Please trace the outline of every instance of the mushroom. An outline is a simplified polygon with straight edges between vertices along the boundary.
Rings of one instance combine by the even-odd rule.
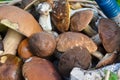
[[[17,7],[13,6],[0,6],[0,24],[2,24],[8,27],[9,28],[7,33],[3,40],[4,49],[4,53],[0,54],[1,55],[9,53],[10,54],[14,54],[15,56],[16,52],[18,45],[22,39],[23,35],[27,37],[31,36],[33,33],[40,32],[42,31],[41,27],[39,25],[32,15],[25,11]]]
[[[70,71],[75,67],[79,67],[83,69],[88,69],[90,67],[91,61],[91,56],[89,52],[86,48],[79,46],[77,47],[75,47],[64,52],[60,58],[60,59],[59,63],[58,68],[61,74],[65,76],[69,76]]]
[[[52,26],[51,22],[50,13],[52,10],[52,5],[48,2],[43,2],[39,4],[36,10],[40,13],[39,22],[39,23],[43,29],[44,31],[51,32],[52,30]]]
[[[27,59],[24,64],[23,66],[22,73],[23,71],[23,75],[25,79],[26,80],[61,80],[61,77],[60,76],[54,67],[52,63],[45,59],[40,58],[36,57],[30,57],[32,58]]]
[[[24,38],[26,39],[22,40],[18,47],[18,53],[19,57],[23,59],[24,60],[25,60],[31,57],[32,56],[34,55],[30,52],[30,51],[28,47],[28,38]]]
[[[102,55],[98,52],[95,50],[97,50],[97,46],[96,45],[90,38],[85,35],[81,33],[73,32],[65,32],[61,34],[57,37],[56,42],[57,40],[57,47],[56,47],[59,52],[65,52],[67,50],[76,46],[79,46],[87,48],[90,53],[95,56],[99,59],[100,59],[104,56]]]
[[[52,34],[45,32],[39,32],[41,33],[36,33],[31,36],[28,41],[30,51],[35,55],[40,57],[44,57],[44,58],[48,57],[52,55],[56,47],[56,43],[55,38]]]
[[[23,80],[22,71],[22,60],[14,55],[8,54],[0,56],[0,80]]]
[[[51,17],[53,23],[61,33],[62,32],[68,31],[70,22],[70,6],[68,0],[60,0],[58,1],[57,1],[53,4],[55,5],[52,12]]]

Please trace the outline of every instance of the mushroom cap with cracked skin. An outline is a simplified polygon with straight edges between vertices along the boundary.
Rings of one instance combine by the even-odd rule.
[[[6,6],[0,6],[0,23],[18,32],[26,36],[27,37],[28,37],[37,32],[41,32],[42,30],[42,29],[39,24],[34,18],[31,14],[26,11],[23,10],[15,6],[8,6],[4,5]]]
[[[51,56],[53,53],[56,47],[56,44],[55,37],[51,34],[47,32],[41,32],[33,34],[30,38],[29,36],[28,45],[29,43],[29,49],[34,55],[45,58]]]
[[[65,52],[67,50],[76,46],[81,46],[87,48],[90,53],[92,53],[96,51],[97,49],[97,45],[87,36],[81,33],[73,32],[65,32],[61,34],[57,37],[56,42],[57,40],[57,50],[61,52]]]
[[[15,55],[7,54],[6,55],[0,56],[0,80],[23,80],[22,71],[22,60],[16,56]]]
[[[60,1],[56,1],[55,4],[55,5],[52,12],[51,18],[53,23],[60,32],[63,32],[68,31],[70,22],[70,6],[68,0],[58,0]]]
[[[22,69],[23,75],[24,76],[26,80],[61,80],[61,77],[60,76],[55,69],[55,68],[51,62],[45,59],[44,59],[37,57],[32,57],[28,59],[27,59],[23,66],[23,71]]]
[[[99,22],[98,29],[99,35],[103,45],[105,49],[108,53],[112,53],[114,51],[118,49],[120,49],[120,27],[118,27],[118,25],[113,21],[109,19],[103,18],[101,18]]]
[[[83,69],[88,69],[90,65],[91,61],[91,56],[89,52],[86,48],[79,46],[77,47],[72,48],[74,49],[70,49],[64,52],[64,54],[62,54],[61,58],[60,56],[60,60],[59,63],[58,68],[61,74],[65,76],[69,76],[71,70],[75,67],[79,67]]]
[[[22,41],[21,42],[18,47],[18,54],[20,57],[21,58],[24,60],[25,60],[31,57],[32,56],[34,55],[30,52],[30,51],[28,47],[28,38],[26,38]]]
[[[84,10],[82,11],[77,12],[71,17],[70,26],[70,30],[73,31],[81,31],[86,28],[91,21],[93,17],[93,13],[94,14],[92,10]]]

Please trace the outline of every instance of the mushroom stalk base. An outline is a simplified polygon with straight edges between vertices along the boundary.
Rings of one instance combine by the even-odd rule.
[[[4,39],[3,38],[4,51],[2,54],[0,54],[1,55],[7,54],[11,54],[15,55],[19,44],[22,39],[22,35],[15,31],[11,29],[8,29],[8,31]]]

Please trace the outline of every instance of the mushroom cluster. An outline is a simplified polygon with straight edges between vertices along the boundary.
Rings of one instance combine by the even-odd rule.
[[[66,80],[70,79],[70,74],[73,68],[77,67],[83,70],[87,71],[102,67],[111,64],[115,63],[120,61],[119,59],[120,47],[120,27],[113,21],[107,18],[100,10],[97,5],[94,1],[84,0],[77,1],[69,0],[22,0],[14,2],[12,2],[0,5],[0,62],[0,80]],[[99,76],[99,80],[103,78]]]

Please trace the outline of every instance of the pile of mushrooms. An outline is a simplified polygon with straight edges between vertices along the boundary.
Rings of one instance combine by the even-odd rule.
[[[97,5],[94,1],[84,0],[77,1],[67,0],[20,0],[20,1],[7,4],[0,5],[0,37],[1,35],[0,42],[0,80],[66,80],[70,78],[70,74],[71,70],[75,67],[81,68],[83,70],[88,71],[92,69],[96,70],[98,68],[109,65],[114,63],[119,62],[120,44],[120,29],[117,24],[113,21],[105,17],[103,13],[100,10]],[[85,5],[86,2],[89,5]],[[94,6],[90,4],[96,5]]]

